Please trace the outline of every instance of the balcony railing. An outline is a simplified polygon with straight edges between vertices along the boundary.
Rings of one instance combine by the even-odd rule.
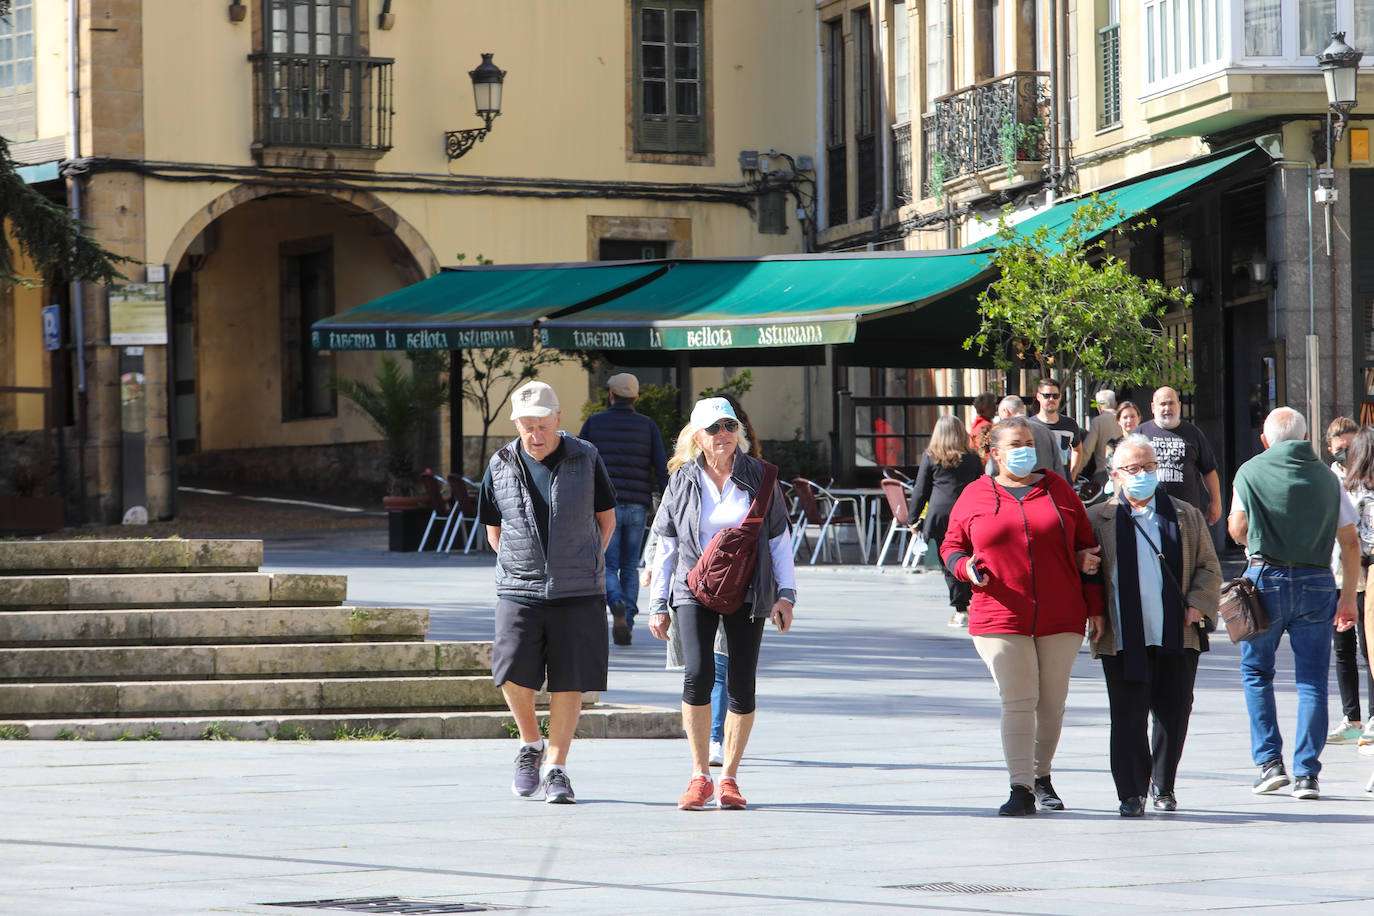
[[[252,54],[255,107],[255,140],[262,145],[334,147],[384,151],[391,148],[392,90],[392,58],[265,54]]]
[[[1043,161],[1046,157],[1046,129],[1049,119],[1048,74],[1043,72],[1015,72],[936,99],[937,154],[944,159],[944,180],[998,166],[1011,170],[1017,162]]]
[[[935,165],[938,139],[937,118],[933,112],[921,115],[922,145],[922,152],[921,193],[922,198],[934,197],[936,190],[934,183],[936,178],[943,180],[942,176],[936,174]]]
[[[912,202],[912,159],[911,122],[894,125],[892,132],[893,153],[892,157],[893,197],[896,207],[904,206]]]

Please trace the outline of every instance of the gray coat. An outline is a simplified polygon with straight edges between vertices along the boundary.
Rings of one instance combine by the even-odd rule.
[[[492,493],[503,518],[496,565],[497,595],[545,600],[605,594],[603,539],[594,508],[597,450],[587,442],[561,432],[565,455],[553,472],[550,495],[550,520],[547,552],[540,539],[518,439],[511,441],[490,459]]]
[[[704,457],[685,465],[671,475],[652,527],[657,536],[676,538],[678,547],[676,566],[672,575],[669,603],[674,607],[696,601],[686,583],[687,574],[700,558],[701,491]],[[795,598],[790,589],[783,595],[774,579],[769,541],[774,537],[786,534],[790,531],[784,496],[776,485],[760,534],[759,548],[753,583],[746,601],[752,603],[751,617],[767,618],[778,597]],[[763,470],[762,463],[737,450],[730,478],[752,498],[762,481]],[[669,608],[656,606],[652,610],[656,613],[667,612]]]

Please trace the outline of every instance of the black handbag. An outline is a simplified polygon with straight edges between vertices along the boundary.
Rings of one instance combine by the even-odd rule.
[[[1264,608],[1259,591],[1251,580],[1241,577],[1224,582],[1220,594],[1219,615],[1224,623],[1232,643],[1239,643],[1251,640],[1268,630],[1272,622]]]

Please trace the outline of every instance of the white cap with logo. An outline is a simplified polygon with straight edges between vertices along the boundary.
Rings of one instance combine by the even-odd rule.
[[[553,388],[545,382],[531,381],[520,387],[512,394],[511,401],[512,406],[510,419],[515,420],[523,417],[542,418],[558,413],[560,409],[558,398]]]
[[[729,419],[739,421],[729,401],[724,398],[714,397],[700,400],[695,405],[690,418],[690,425],[697,430],[704,429],[722,419]]]

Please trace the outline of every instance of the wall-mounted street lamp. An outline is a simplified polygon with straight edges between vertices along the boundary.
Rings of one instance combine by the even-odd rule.
[[[491,130],[492,122],[501,112],[503,80],[506,73],[492,62],[493,53],[483,52],[481,63],[469,73],[473,86],[475,100],[476,114],[484,120],[485,127],[445,132],[447,158],[451,161],[462,157],[478,142],[482,141]]]

